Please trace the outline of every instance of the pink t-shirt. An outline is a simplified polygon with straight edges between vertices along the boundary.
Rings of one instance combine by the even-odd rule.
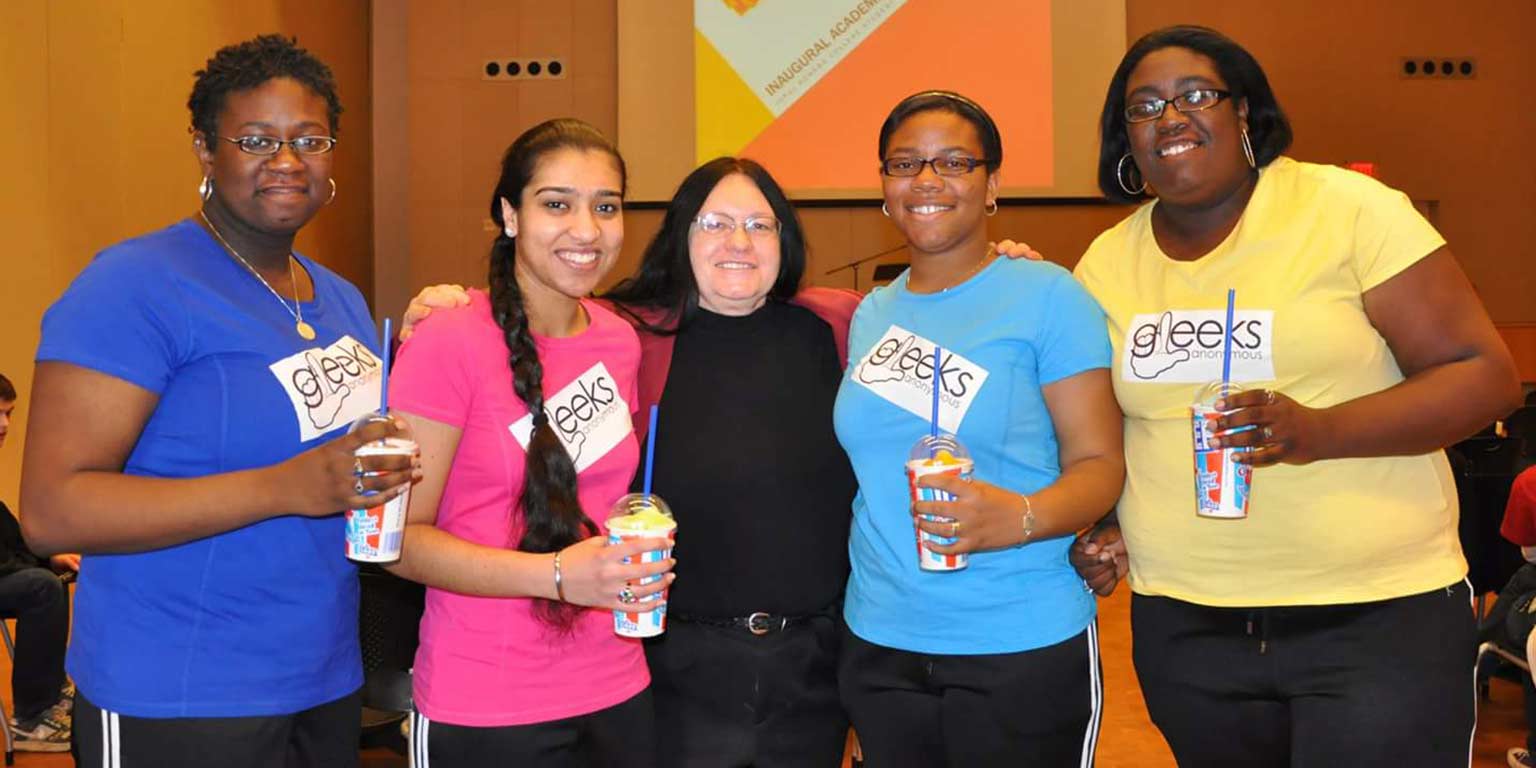
[[[532,613],[532,599],[475,597],[428,588],[413,678],[416,707],[431,720],[482,727],[537,723],[593,712],[625,701],[648,686],[649,676],[639,641],[615,636],[611,612],[587,609],[568,636],[553,631]],[[487,294],[473,290],[469,307],[433,313],[401,348],[390,381],[391,407],[462,429],[462,436],[450,469],[436,518],[437,527],[466,540],[488,546],[513,548],[522,535],[521,511],[510,511],[523,486],[526,442],[532,424],[528,409],[515,394],[503,334],[492,318]],[[582,334],[565,338],[534,337],[541,363],[547,415],[577,464],[579,504],[601,526],[612,502],[627,491],[640,457],[631,422],[639,357],[638,337],[629,324],[594,302],[582,302],[592,322]]]

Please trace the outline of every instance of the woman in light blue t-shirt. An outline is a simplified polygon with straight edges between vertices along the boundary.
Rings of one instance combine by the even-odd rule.
[[[844,611],[848,627],[840,669],[841,693],[869,761],[877,765],[1087,765],[1092,761],[1102,698],[1092,598],[1066,558],[1073,533],[1095,522],[1111,508],[1124,482],[1120,419],[1107,370],[1110,352],[1101,310],[1065,269],[1050,263],[997,259],[989,246],[985,218],[995,212],[1002,152],[997,126],[980,106],[958,94],[929,90],[901,101],[883,124],[879,144],[886,213],[907,238],[912,268],[862,301],[849,332],[849,365],[836,402],[835,427],[859,480],[850,545],[852,569]],[[922,481],[956,495],[955,502],[911,502],[903,471],[909,449],[929,429],[932,388],[941,386],[940,426],[958,436],[975,458],[973,482],[941,477]],[[913,524],[957,542],[936,552],[969,554],[969,567],[949,573],[919,570]],[[918,512],[943,516],[955,522],[915,522]],[[943,348],[937,373],[933,364],[934,346]]]

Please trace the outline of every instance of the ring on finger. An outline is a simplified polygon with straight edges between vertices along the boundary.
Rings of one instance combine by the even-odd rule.
[[[1266,390],[1266,405],[1273,405],[1276,401],[1276,392],[1272,389],[1268,389],[1270,390]]]
[[[1272,426],[1267,425],[1262,428],[1261,434],[1266,441],[1274,439],[1274,432]]]
[[[357,495],[364,495],[366,491],[363,481],[363,477],[359,476],[355,480],[353,488]]]
[[[960,530],[960,522],[957,520],[950,522],[951,528],[951,533],[950,537],[954,538],[958,537]]]
[[[621,589],[618,595],[618,600],[622,603],[627,604],[631,604],[637,601],[637,597],[633,592],[630,587],[626,586]]]
[[[362,477],[365,473],[360,457],[355,457],[353,470],[352,474],[357,477]]]

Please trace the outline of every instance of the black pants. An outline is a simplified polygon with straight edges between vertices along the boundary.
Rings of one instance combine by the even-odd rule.
[[[1474,664],[1475,626],[1467,584],[1458,583],[1429,592],[1385,601],[1342,605],[1250,609],[1210,608],[1167,598],[1132,596],[1132,623],[1135,666],[1151,718],[1163,733],[1182,768],[1230,766],[1315,768],[1389,766],[1467,766],[1475,720]]]
[[[875,645],[846,632],[839,675],[843,699],[861,743],[868,768],[981,768],[985,767],[1082,768],[1092,765],[1101,714],[1103,692],[1096,623],[1079,635],[1055,645],[1018,653],[987,655],[933,655],[908,652]]]
[[[666,766],[686,768],[836,768],[841,765],[849,725],[838,698],[837,671],[840,619],[828,614],[762,637],[743,630],[671,621],[665,634],[647,641],[646,648],[656,706],[658,751]]]
[[[358,766],[361,713],[361,700],[357,693],[294,714],[267,716],[200,718],[137,718],[103,710],[89,701],[85,691],[77,691],[74,713],[73,734],[77,765],[110,768],[348,768]]]
[[[619,704],[592,713],[535,724],[494,727],[464,726],[429,720],[418,712],[412,715],[410,746],[414,768],[652,768],[656,766],[652,699],[649,688]]]
[[[56,703],[65,680],[64,664],[69,626],[69,602],[67,589],[53,572],[42,568],[25,568],[0,578],[0,614],[16,617],[15,654],[12,676],[12,690],[15,703],[14,714],[19,723],[27,727]]]

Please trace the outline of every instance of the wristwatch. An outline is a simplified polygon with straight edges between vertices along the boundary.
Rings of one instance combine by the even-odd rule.
[[[1025,510],[1022,515],[1022,522],[1023,538],[1020,544],[1029,544],[1034,534],[1036,525],[1036,518],[1033,512],[1031,500],[1028,495],[1021,494],[1025,504]]]

